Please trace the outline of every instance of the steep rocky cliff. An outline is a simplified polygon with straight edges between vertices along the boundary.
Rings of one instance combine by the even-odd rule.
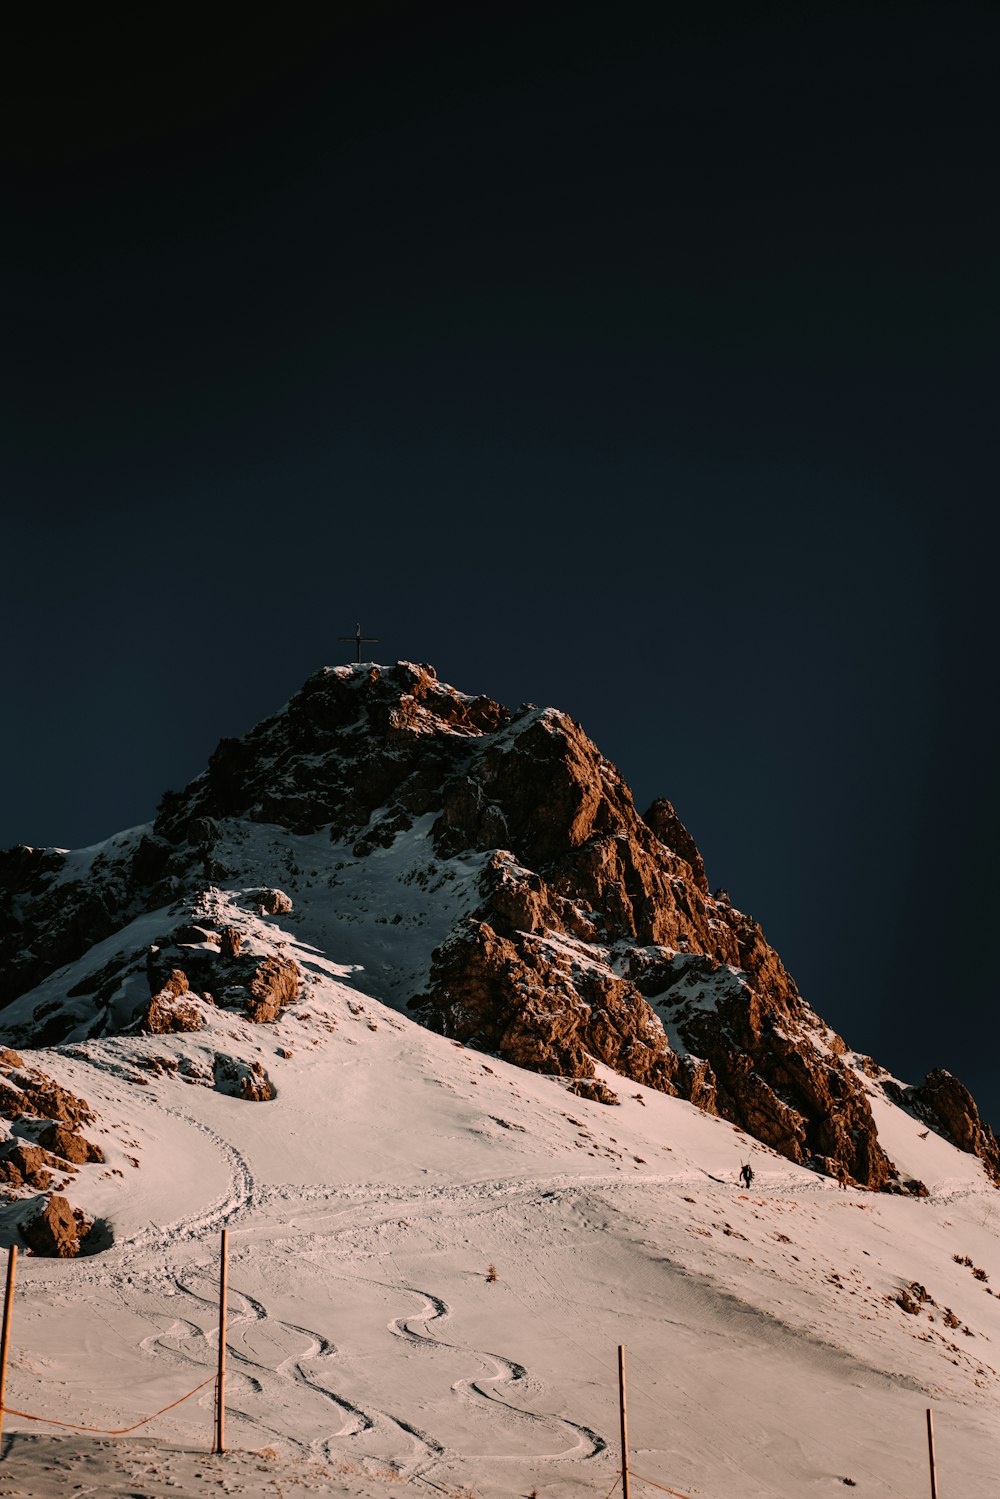
[[[167,976],[126,931],[144,913],[181,910],[213,887],[279,883],[295,897],[295,916],[328,954],[363,973],[372,991],[458,1041],[538,1071],[587,1082],[598,1064],[723,1116],[784,1156],[876,1190],[898,1182],[879,1140],[869,1099],[883,1086],[880,1069],[854,1053],[806,1004],[758,924],[709,887],[699,851],[669,802],[659,799],[641,816],[622,777],[571,718],[553,709],[507,708],[441,684],[430,667],[401,662],[390,668],[362,665],[317,672],[287,706],[240,739],[221,740],[205,771],[183,791],[166,793],[153,823],[78,853],[18,848],[0,855],[0,1001],[8,1037],[23,1044],[47,1044],[146,1023]],[[1000,1152],[990,1129],[931,1074],[922,1086],[894,1099],[1000,1173]],[[63,993],[60,969],[119,932],[122,947]],[[157,932],[160,947],[181,939]]]

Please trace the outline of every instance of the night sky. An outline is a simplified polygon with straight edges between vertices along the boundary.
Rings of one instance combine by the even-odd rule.
[[[6,686],[0,843],[82,845],[149,818],[162,791],[197,774],[220,736],[240,733],[285,701],[315,668],[353,657],[337,640],[361,620],[378,660],[425,660],[462,690],[565,707],[631,781],[639,806],[668,795],[702,848],[711,881],[762,922],[809,1001],[853,1043],[912,1081],[936,1064],[956,1072],[1000,1126],[997,1038],[997,350],[1000,345],[997,74],[1000,13],[994,4],[697,7],[694,20],[669,7],[368,4],[331,6],[323,23],[265,22],[184,31],[168,12],[134,30],[86,15],[74,33],[24,32],[7,40],[14,122],[3,137],[2,614]]]

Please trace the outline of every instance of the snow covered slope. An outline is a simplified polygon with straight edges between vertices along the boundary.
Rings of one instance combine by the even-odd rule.
[[[349,1492],[606,1495],[617,1470],[616,1344],[626,1345],[635,1470],[682,1493],[726,1499],[836,1495],[849,1480],[867,1497],[926,1492],[923,1409],[935,1407],[942,1493],[995,1494],[999,1327],[998,1199],[980,1161],[933,1134],[867,1079],[879,1126],[900,1162],[928,1185],[927,1199],[849,1190],[776,1154],[683,1100],[598,1070],[622,1101],[612,1107],[569,1094],[567,1082],[520,1069],[434,1034],[365,992],[349,922],[322,934],[294,913],[256,915],[249,892],[218,890],[188,912],[157,912],[116,944],[143,943],[182,914],[238,930],[243,949],[293,959],[307,976],[304,995],[267,1026],[206,1002],[198,1032],[78,1039],[24,1057],[91,1104],[106,1162],[79,1168],[72,1198],[114,1234],[104,1254],[64,1261],[21,1258],[7,1401],[15,1409],[110,1429],[127,1426],[212,1374],[218,1228],[228,1225],[231,1247],[227,1437],[237,1456],[210,1459],[211,1388],[130,1439],[54,1434],[7,1414],[0,1494],[120,1494]],[[255,1104],[210,1086],[217,1054],[265,1067],[276,1096]],[[750,1193],[737,1186],[738,1167],[749,1157],[757,1173]],[[72,983],[100,954],[90,954],[65,977]]]
[[[699,852],[667,801],[638,813],[623,779],[572,720],[553,709],[508,709],[438,682],[430,668],[400,663],[319,671],[282,710],[238,740],[222,740],[203,775],[164,798],[154,821],[77,852],[20,848],[0,853],[0,1244],[36,1248],[20,1262],[0,1478],[1,1495],[344,1492],[562,1496],[610,1493],[619,1468],[616,1345],[627,1347],[633,1465],[639,1474],[680,1494],[730,1499],[925,1493],[924,1408],[935,1407],[942,1494],[995,1495],[1000,1330],[1000,1147],[961,1083],[939,1071],[910,1088],[855,1051],[808,1006],[757,923],[709,887]],[[227,1458],[210,1458],[212,1388],[172,1404],[213,1374],[219,1229],[231,1239]],[[116,1431],[169,1404],[156,1422],[122,1438],[37,1425],[29,1415]]]

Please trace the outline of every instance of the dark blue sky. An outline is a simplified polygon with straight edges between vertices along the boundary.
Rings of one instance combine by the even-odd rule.
[[[996,8],[970,5],[704,8],[695,22],[637,9],[372,4],[333,8],[313,29],[94,34],[24,37],[5,158],[3,484],[8,726],[1,743],[0,843],[85,843],[149,817],[162,790],[197,773],[220,735],[241,732],[288,697],[361,618],[382,659],[425,659],[462,689],[566,707],[629,777],[640,803],[669,795],[705,852],[710,877],[763,922],[810,1001],[853,1042],[909,1078],[946,1064],[1000,1120],[993,909],[997,900],[995,415],[998,302]]]

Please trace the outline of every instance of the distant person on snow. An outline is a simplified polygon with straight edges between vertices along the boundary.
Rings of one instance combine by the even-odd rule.
[[[741,1168],[740,1177],[747,1190],[750,1189],[753,1179],[754,1174],[749,1163],[745,1163]]]

